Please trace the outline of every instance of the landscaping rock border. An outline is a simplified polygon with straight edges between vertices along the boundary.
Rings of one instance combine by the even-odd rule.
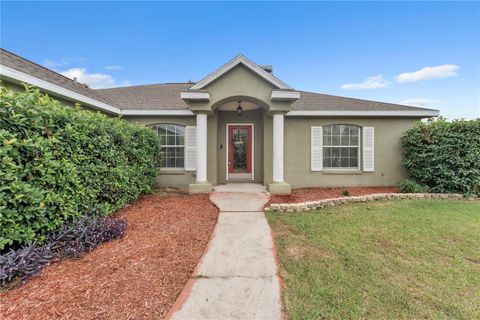
[[[310,201],[299,203],[293,203],[271,204],[263,210],[267,212],[301,212],[313,210],[326,207],[335,206],[348,203],[365,202],[379,200],[417,199],[431,199],[468,200],[474,200],[479,198],[472,197],[466,198],[463,194],[437,193],[382,193],[380,194],[374,194],[362,196],[355,196],[335,198],[326,199],[314,201]]]

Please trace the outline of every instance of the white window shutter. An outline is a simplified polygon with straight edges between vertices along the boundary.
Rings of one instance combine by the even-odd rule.
[[[185,170],[190,171],[195,171],[196,169],[196,127],[194,126],[186,126],[185,133]]]
[[[363,130],[363,171],[368,172],[373,172],[374,170],[374,127],[364,127]]]
[[[323,167],[323,128],[320,126],[312,126],[311,129],[311,171],[322,171]]]

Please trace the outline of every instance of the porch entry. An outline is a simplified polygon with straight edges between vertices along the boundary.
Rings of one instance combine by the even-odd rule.
[[[227,170],[226,180],[243,179],[241,180],[249,179],[254,180],[253,171],[253,156],[254,126],[251,124],[227,124]]]

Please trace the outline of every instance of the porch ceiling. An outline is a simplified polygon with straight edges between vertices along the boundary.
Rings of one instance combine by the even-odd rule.
[[[237,108],[239,104],[238,101],[230,101],[218,107],[217,110],[228,111],[236,111]],[[241,106],[243,110],[243,111],[247,111],[261,108],[260,106],[255,103],[248,101],[241,101]]]

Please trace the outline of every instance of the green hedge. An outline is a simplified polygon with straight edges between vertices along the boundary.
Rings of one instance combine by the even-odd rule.
[[[480,119],[472,120],[457,120],[450,122],[441,118],[425,122],[420,122],[413,128],[407,131],[401,140],[405,151],[405,165],[413,179],[420,184],[425,186],[434,192],[458,192],[466,194],[480,194]]]
[[[107,215],[137,198],[140,194],[150,192],[155,182],[157,165],[160,158],[160,144],[158,136],[151,130],[143,126],[131,124],[119,118],[110,118],[101,114],[70,107],[66,107],[35,89],[27,88],[26,92],[14,92],[0,86],[0,250],[8,246],[14,246],[35,240],[41,242],[47,232],[57,229],[67,220],[73,220],[85,215]]]

